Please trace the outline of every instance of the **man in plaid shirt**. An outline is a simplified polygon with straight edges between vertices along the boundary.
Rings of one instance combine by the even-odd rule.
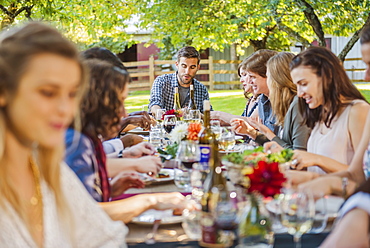
[[[174,108],[174,87],[178,87],[179,91],[181,107],[187,107],[190,99],[190,85],[194,84],[194,98],[198,109],[203,113],[203,100],[209,100],[209,96],[207,88],[197,80],[194,78],[200,67],[200,56],[198,52],[194,47],[186,46],[179,50],[177,56],[177,60],[175,64],[178,71],[172,74],[167,74],[157,77],[154,82],[151,91],[149,107],[150,113],[156,114],[157,109],[163,109],[170,110]]]

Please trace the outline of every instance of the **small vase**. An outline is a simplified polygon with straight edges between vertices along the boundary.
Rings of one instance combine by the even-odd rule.
[[[270,221],[269,214],[262,200],[263,199],[262,195],[253,193],[248,195],[248,200],[246,205],[240,217],[239,224],[238,234],[239,238],[239,243],[238,248],[247,247],[261,248],[266,247],[272,247],[274,239]]]

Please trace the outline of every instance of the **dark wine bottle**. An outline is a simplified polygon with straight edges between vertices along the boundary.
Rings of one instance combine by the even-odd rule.
[[[196,110],[198,109],[195,102],[194,95],[194,85],[191,84],[190,87],[190,98],[188,108],[190,110]]]
[[[204,193],[201,200],[202,211],[201,216],[201,220],[200,222],[202,233],[201,241],[199,243],[201,247],[226,247],[230,245],[225,244],[222,238],[223,232],[220,228],[217,222],[214,214],[217,201],[214,200],[218,198],[212,194],[218,194],[220,189],[226,189],[226,181],[222,174],[220,158],[219,159],[218,143],[216,140],[214,135],[212,135],[211,144],[211,155],[209,163],[210,171],[205,180],[203,188],[204,188]]]

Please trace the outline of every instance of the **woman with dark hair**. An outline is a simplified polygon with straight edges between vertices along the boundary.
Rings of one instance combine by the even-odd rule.
[[[119,121],[125,110],[123,103],[128,94],[128,83],[129,77],[127,72],[106,62],[98,60],[88,60],[86,63],[90,71],[90,83],[81,104],[81,133],[69,128],[67,132],[66,139],[67,147],[65,159],[67,163],[78,176],[88,191],[99,204],[113,219],[128,222],[135,216],[150,208],[165,209],[170,208],[181,207],[184,203],[184,197],[179,193],[151,194],[144,194],[135,196],[127,199],[110,202],[110,198],[119,195],[128,188],[133,187],[143,187],[144,185],[137,175],[129,165],[128,159],[122,159],[121,171],[114,173],[106,168],[106,156],[102,146],[102,141],[109,139],[115,136],[120,126]],[[154,175],[161,167],[160,159],[152,156],[143,156],[143,157],[131,159],[142,167],[148,166],[150,159],[158,160],[158,168],[152,170]],[[109,181],[110,176],[114,178]]]
[[[304,122],[308,127],[312,128],[312,132],[307,145],[307,152],[300,151],[296,151],[293,158],[293,166],[300,170],[307,167],[309,171],[314,171],[321,174],[339,171],[346,170],[351,161],[360,141],[368,113],[369,109],[369,105],[361,94],[351,82],[339,60],[330,50],[320,47],[312,47],[301,53],[294,58],[291,64],[291,74],[294,82],[297,86],[299,99],[300,110],[303,116]]]

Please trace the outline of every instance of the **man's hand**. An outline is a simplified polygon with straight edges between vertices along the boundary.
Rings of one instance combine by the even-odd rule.
[[[143,140],[144,139],[140,136],[135,134],[126,134],[120,138],[121,142],[123,143],[123,147],[125,148],[133,146],[138,144],[142,142]]]

